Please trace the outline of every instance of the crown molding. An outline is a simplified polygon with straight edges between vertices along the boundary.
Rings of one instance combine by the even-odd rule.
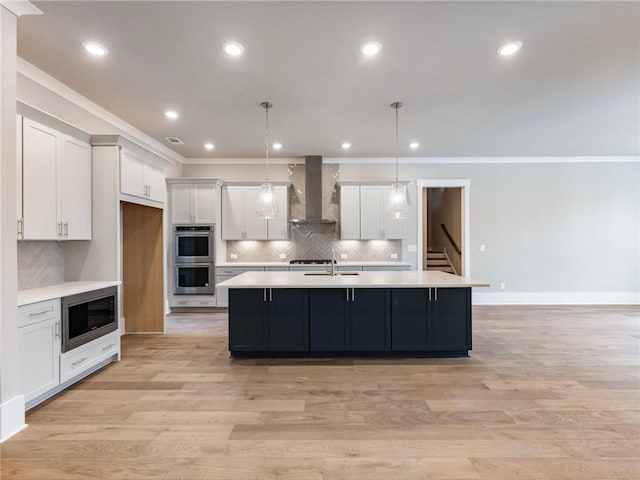
[[[519,157],[515,156],[513,157],[403,157],[398,159],[398,162],[404,164],[535,164],[558,163],[640,163],[640,156],[559,156]],[[323,162],[329,164],[391,164],[396,162],[395,157],[378,157],[358,158],[324,157]]]
[[[26,0],[1,0],[0,5],[1,5],[18,17],[25,15],[39,15],[43,13],[43,12],[30,2]]]
[[[42,86],[57,95],[119,129],[122,136],[146,149],[173,164],[185,162],[185,157],[172,150],[127,122],[85,97],[20,57],[17,57],[17,72]],[[88,132],[93,134],[106,132]],[[17,101],[22,101],[19,97]]]
[[[235,165],[239,164],[248,165],[265,165],[265,157],[259,157],[257,158],[185,158],[184,163],[186,165],[192,164],[197,165]],[[278,164],[304,164],[304,157],[289,157],[279,158],[281,157],[274,158],[270,157],[269,162],[271,165]]]

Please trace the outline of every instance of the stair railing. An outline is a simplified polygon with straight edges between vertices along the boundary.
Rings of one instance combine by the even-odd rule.
[[[462,253],[460,249],[447,229],[445,225],[446,224],[441,224],[441,227],[445,235],[451,244],[458,255],[462,255]]]

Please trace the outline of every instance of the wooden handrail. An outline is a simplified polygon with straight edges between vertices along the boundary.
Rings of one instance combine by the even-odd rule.
[[[462,253],[460,249],[455,242],[451,235],[448,231],[445,225],[446,224],[441,224],[441,227],[450,243],[452,244],[454,249],[457,253],[459,255],[463,254]]]

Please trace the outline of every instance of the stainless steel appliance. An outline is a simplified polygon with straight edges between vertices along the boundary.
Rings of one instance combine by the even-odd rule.
[[[215,293],[214,272],[214,263],[188,263],[186,264],[175,264],[174,290],[174,294],[179,295],[211,295]]]
[[[118,328],[117,311],[117,287],[112,287],[106,288],[64,297],[62,299],[62,352],[66,352],[80,346],[115,330]]]
[[[184,263],[213,263],[215,258],[214,253],[214,237],[215,225],[175,225],[174,230],[175,264]]]

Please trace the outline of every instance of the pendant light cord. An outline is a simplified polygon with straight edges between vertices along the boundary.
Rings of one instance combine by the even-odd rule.
[[[265,155],[266,161],[265,165],[266,183],[270,182],[269,181],[269,122],[269,109],[272,108],[272,104],[269,102],[262,102],[261,105],[266,110],[265,119]]]
[[[395,149],[396,163],[395,179],[396,187],[398,184],[398,166],[399,136],[399,111],[400,103],[396,101],[395,108]]]
[[[398,172],[399,166],[398,168],[399,161],[398,157],[399,149],[399,114],[398,110],[403,104],[397,101],[391,104],[390,106],[395,109],[395,168],[395,185],[397,188],[399,179],[398,176]]]

